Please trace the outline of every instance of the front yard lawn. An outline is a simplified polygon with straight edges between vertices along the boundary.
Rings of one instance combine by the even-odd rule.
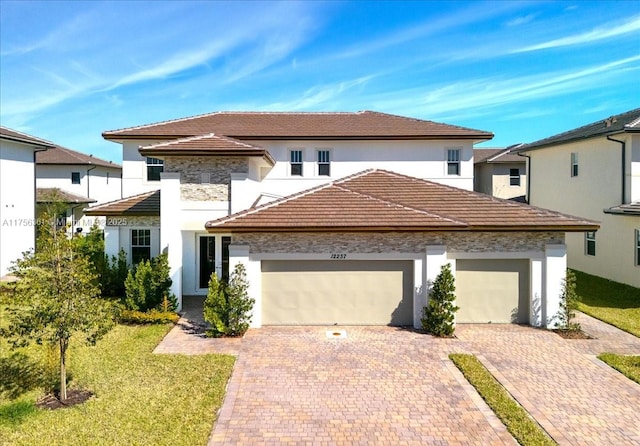
[[[0,399],[0,443],[16,445],[122,445],[126,444],[145,445],[205,445],[224,396],[225,388],[234,364],[234,357],[224,355],[155,355],[151,352],[169,329],[171,325],[127,326],[119,325],[94,347],[89,347],[80,342],[72,343],[69,360],[72,379],[70,388],[85,388],[96,394],[83,404],[64,409],[52,410],[38,409],[34,402],[43,393],[39,390],[30,391],[14,400]],[[0,357],[10,356],[6,343],[0,340]]]
[[[640,356],[635,356],[619,355],[611,353],[602,353],[598,358],[623,374],[640,385]]]
[[[576,276],[577,294],[582,298],[578,306],[578,310],[619,328],[640,338],[640,288],[637,288],[574,270]]]

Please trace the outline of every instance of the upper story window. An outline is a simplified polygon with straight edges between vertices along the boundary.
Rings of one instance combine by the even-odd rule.
[[[317,154],[318,160],[318,176],[330,176],[330,150],[318,150]]]
[[[106,172],[106,184],[109,184],[109,180],[110,174],[109,172]]]
[[[303,176],[302,150],[290,150],[290,176]]]
[[[635,266],[640,266],[640,229],[636,229],[635,232]]]
[[[151,231],[148,229],[131,229],[131,257],[133,265],[145,260],[150,260],[151,256]]]
[[[460,175],[460,149],[447,149],[447,175]]]
[[[571,177],[577,177],[578,175],[578,153],[571,153]]]
[[[147,181],[160,181],[160,175],[163,171],[163,160],[157,159],[158,158],[147,157],[146,159]]]
[[[71,180],[72,184],[81,184],[80,177],[80,172],[72,172],[71,175]]]
[[[596,254],[596,233],[592,231],[590,231],[585,233],[585,251],[586,255],[593,256],[597,255]]]
[[[521,184],[520,170],[517,168],[511,168],[510,171],[510,186],[520,186]]]

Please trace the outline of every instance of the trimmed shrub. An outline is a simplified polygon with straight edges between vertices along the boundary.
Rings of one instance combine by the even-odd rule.
[[[119,322],[125,324],[139,325],[148,324],[156,324],[177,323],[180,317],[179,315],[174,312],[168,311],[162,311],[153,309],[146,312],[127,310],[122,311],[119,318]]]
[[[139,263],[134,269],[129,272],[125,281],[125,299],[124,303],[127,310],[144,311],[155,309],[160,309],[163,305],[167,306],[167,302],[169,302],[168,309],[173,312],[177,307],[177,302],[175,297],[170,291],[172,281],[169,276],[170,270],[166,253],[162,254],[149,261],[144,261]]]
[[[122,249],[118,252],[118,256],[112,256],[104,255],[104,269],[100,282],[102,296],[107,297],[115,297],[122,298],[126,294],[125,281],[129,272],[129,266],[127,262],[127,256],[125,251]]]
[[[218,279],[215,273],[210,276],[209,291],[204,303],[204,319],[211,325],[207,330],[207,335],[212,337],[231,336],[241,336],[248,330],[252,311],[255,301],[248,294],[248,284],[245,267],[241,264],[237,264],[232,273],[228,285]]]
[[[442,266],[441,271],[436,278],[433,284],[428,304],[423,310],[422,326],[427,332],[436,336],[442,337],[453,336],[455,329],[455,314],[460,308],[454,305],[455,297],[455,281],[452,273],[450,263]]]

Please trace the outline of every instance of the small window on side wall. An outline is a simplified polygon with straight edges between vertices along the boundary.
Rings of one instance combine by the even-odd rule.
[[[597,255],[596,254],[596,233],[594,232],[586,232],[585,237],[585,251],[586,255],[593,256]]]
[[[636,229],[635,232],[635,266],[640,266],[640,229]]]
[[[71,180],[72,184],[81,184],[80,177],[80,172],[72,172],[71,175]]]
[[[330,176],[330,150],[318,150],[318,176]]]
[[[302,150],[290,150],[290,176],[302,176],[303,174],[302,154]]]
[[[447,149],[447,175],[460,175],[460,149]]]
[[[521,184],[520,171],[518,168],[513,168],[511,169],[510,170],[510,186],[520,186]]]
[[[151,157],[147,157],[146,160],[147,177],[147,181],[160,181],[160,175],[163,171],[163,160]]]
[[[577,177],[579,172],[578,165],[578,153],[571,153],[571,177]]]
[[[146,260],[150,260],[151,256],[151,250],[150,229],[131,229],[131,254],[132,262],[134,265]]]

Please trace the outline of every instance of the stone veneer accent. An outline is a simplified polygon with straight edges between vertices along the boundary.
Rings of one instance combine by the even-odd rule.
[[[164,172],[180,172],[181,201],[229,201],[229,192],[231,181],[231,173],[249,173],[249,163],[247,157],[217,156],[172,156],[164,158]],[[210,175],[210,184],[201,184],[201,176],[204,172]]]
[[[154,227],[160,227],[160,216],[107,216],[106,219],[106,226],[139,226],[143,227],[147,226]]]
[[[409,253],[424,252],[429,245],[446,245],[448,253],[463,252],[511,252],[544,251],[546,244],[564,244],[564,232],[391,232],[343,233],[334,232],[310,233],[289,233],[236,233],[232,235],[232,243],[249,244],[251,253],[302,253],[306,254],[321,253]]]

